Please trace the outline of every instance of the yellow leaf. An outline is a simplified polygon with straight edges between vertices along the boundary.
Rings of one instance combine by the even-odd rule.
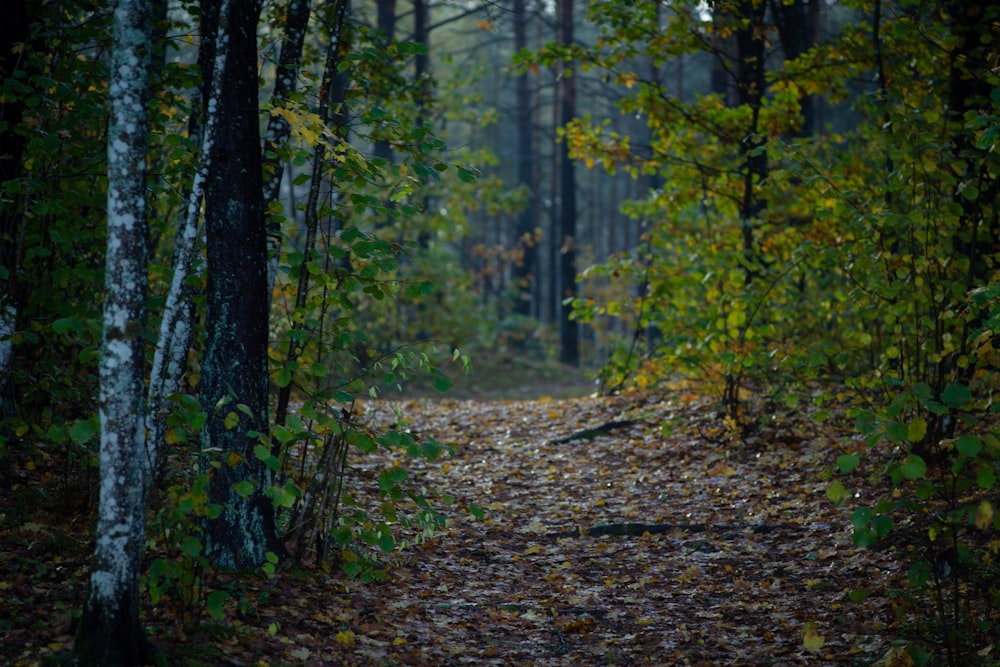
[[[811,621],[805,624],[803,631],[803,645],[806,650],[816,652],[820,650],[824,644],[825,638],[817,632],[817,625]]]
[[[339,632],[335,635],[335,640],[340,643],[346,646],[352,646],[356,643],[356,639],[355,635],[352,630],[347,630]]]
[[[991,503],[986,500],[982,500],[977,510],[975,521],[976,527],[981,530],[987,530],[993,523],[995,513]]]
[[[909,423],[907,438],[911,443],[916,443],[922,441],[927,431],[927,424],[925,419],[919,416]]]

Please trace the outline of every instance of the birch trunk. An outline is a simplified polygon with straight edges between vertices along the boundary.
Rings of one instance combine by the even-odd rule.
[[[133,665],[144,663],[149,649],[139,622],[139,579],[144,538],[145,487],[144,444],[144,340],[147,270],[146,168],[148,67],[151,49],[149,0],[118,0],[114,10],[114,41],[109,86],[110,112],[108,139],[107,247],[99,405],[101,427],[99,512],[90,589],[81,621],[78,648],[83,662],[101,665]]]
[[[214,39],[214,35],[203,39],[211,43],[210,52],[204,60],[211,72],[204,104],[206,111],[204,123],[194,124],[202,128],[198,165],[189,190],[185,215],[176,234],[173,258],[173,273],[162,318],[151,370],[148,397],[150,409],[148,422],[147,463],[150,474],[146,482],[151,485],[161,473],[166,456],[165,422],[168,411],[167,401],[170,396],[180,392],[194,331],[194,310],[191,290],[187,286],[198,251],[201,206],[210,169],[218,115],[209,111],[219,107],[222,83],[225,79],[228,48],[225,40]]]

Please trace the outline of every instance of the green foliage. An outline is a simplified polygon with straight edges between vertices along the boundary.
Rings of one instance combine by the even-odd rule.
[[[379,396],[419,376],[428,376],[439,391],[447,390],[451,381],[435,365],[433,341],[444,340],[456,361],[468,362],[455,347],[462,338],[463,300],[447,301],[436,291],[440,280],[456,286],[466,279],[441,245],[459,237],[462,228],[453,225],[478,184],[474,169],[444,161],[444,143],[419,116],[433,112],[435,101],[423,84],[411,84],[402,70],[419,47],[404,44],[376,45],[362,29],[341,68],[351,75],[342,113],[359,121],[348,129],[356,136],[347,141],[347,128],[330,127],[310,105],[311,92],[271,113],[282,116],[291,126],[292,141],[286,149],[293,164],[314,169],[293,179],[295,186],[308,184],[311,190],[300,210],[308,222],[304,231],[293,223],[299,211],[271,210],[274,219],[282,222],[285,238],[273,299],[271,367],[278,398],[271,442],[257,446],[257,455],[280,476],[270,494],[296,559],[327,569],[336,565],[349,575],[370,579],[385,578],[385,557],[433,534],[444,522],[396,455],[437,459],[443,448],[431,439],[418,440],[403,428],[398,416],[389,429],[356,409],[356,400]],[[388,141],[393,160],[368,156],[356,146],[360,142]],[[390,467],[362,481],[353,474],[358,467],[392,459]],[[338,195],[310,209],[321,183],[329,183]],[[454,206],[455,215],[433,214]],[[293,396],[296,410],[287,410]]]
[[[1000,164],[995,153],[1000,95],[991,25],[997,10],[924,4],[874,13],[870,3],[843,3],[858,19],[794,59],[775,51],[764,76],[766,91],[736,83],[735,95],[706,87],[682,95],[648,70],[676,59],[730,58],[717,52],[761,37],[779,44],[779,26],[739,12],[757,4],[731,5],[624,3],[592,2],[589,17],[601,30],[593,48],[548,46],[539,54],[520,56],[523,67],[569,59],[621,85],[620,111],[647,120],[640,137],[614,131],[610,119],[580,118],[561,130],[561,138],[584,165],[652,180],[654,188],[622,209],[646,227],[643,247],[585,270],[575,315],[616,346],[601,376],[612,389],[627,381],[645,387],[683,374],[717,390],[723,415],[742,424],[755,418],[747,410],[797,405],[805,392],[824,414],[831,408],[854,421],[858,436],[836,461],[840,475],[856,476],[870,451],[882,473],[860,484],[889,489],[851,515],[856,545],[868,546],[894,537],[904,524],[922,533],[910,579],[914,598],[933,601],[928,645],[911,651],[954,665],[972,663],[971,647],[995,637],[989,610],[995,596],[996,524],[991,496],[996,482],[998,436],[992,398],[996,385],[997,192],[1000,187]],[[802,137],[802,109],[807,95],[858,121],[838,133]],[[826,493],[838,505],[852,497],[844,478],[834,480]],[[875,79],[860,95],[846,82]]]

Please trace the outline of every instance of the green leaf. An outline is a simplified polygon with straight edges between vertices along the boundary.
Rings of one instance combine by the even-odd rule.
[[[440,455],[442,451],[442,447],[437,441],[432,438],[428,438],[421,443],[421,452],[422,456],[430,461],[435,461]]]
[[[906,479],[913,480],[918,479],[926,474],[927,467],[923,459],[918,455],[914,454],[910,454],[903,459],[900,468],[903,475]]]
[[[969,457],[975,457],[982,451],[983,445],[982,441],[977,435],[967,434],[957,438],[955,445],[960,454]]]
[[[379,536],[378,546],[380,550],[386,553],[391,553],[395,547],[395,539],[391,533],[384,533]]]
[[[896,422],[892,422],[886,425],[886,436],[892,443],[899,443],[908,440],[909,432],[909,428],[907,424]]]
[[[865,548],[876,543],[877,539],[875,532],[871,529],[866,527],[861,528],[856,528],[853,535],[853,540],[856,546],[860,548]]]
[[[100,427],[97,414],[87,419],[75,421],[69,426],[68,431],[70,437],[74,442],[83,444],[89,442],[98,431]]]
[[[856,528],[861,528],[869,524],[872,519],[873,513],[871,509],[867,507],[858,507],[853,513],[851,517],[851,523]]]
[[[884,515],[876,517],[872,520],[872,528],[878,538],[884,538],[890,533],[893,526],[893,520],[889,517]]]
[[[83,330],[83,324],[79,318],[60,318],[52,322],[52,328],[55,333],[64,334],[74,331],[78,332]]]
[[[187,536],[182,540],[181,549],[182,555],[189,558],[196,558],[202,554],[202,543],[196,536]]]
[[[254,484],[248,480],[241,480],[234,485],[235,492],[243,498],[247,498],[254,493]]]
[[[835,480],[827,487],[826,492],[827,497],[837,506],[841,505],[850,495],[846,488],[844,486],[839,480]]]
[[[449,378],[440,371],[436,371],[432,380],[433,387],[439,392],[444,393],[448,391],[453,385]]]
[[[380,474],[378,479],[380,492],[383,494],[387,493],[396,487],[408,477],[408,471],[400,467],[395,467]]]
[[[239,417],[236,413],[231,411],[232,412],[227,413],[224,419],[224,427],[228,430],[230,430],[239,424]]]
[[[478,172],[473,170],[468,169],[463,167],[459,167],[457,171],[458,177],[460,180],[466,183],[471,183],[478,179]]]
[[[470,502],[469,506],[469,512],[478,520],[484,520],[486,516],[485,510],[474,504]]]
[[[214,591],[208,595],[206,603],[208,613],[214,620],[221,620],[224,616],[224,605],[226,598],[226,594],[221,591]]]
[[[343,404],[347,404],[353,402],[354,396],[349,392],[341,390],[335,390],[331,395],[331,399],[336,402]]]
[[[948,385],[942,393],[941,397],[943,402],[947,405],[953,408],[961,408],[971,397],[971,392],[966,385],[954,383]]]
[[[361,451],[367,453],[373,452],[377,449],[377,445],[371,437],[364,433],[355,433],[352,439],[355,446]]]
[[[977,485],[983,489],[990,489],[994,487],[996,483],[996,475],[995,470],[992,465],[983,465],[977,472]]]
[[[276,380],[276,384],[280,387],[284,388],[290,384],[292,379],[292,375],[291,371],[287,368],[281,368],[277,375]]]
[[[865,600],[869,597],[869,593],[868,589],[862,588],[857,589],[850,590],[849,597],[851,601],[856,603],[861,602]]]
[[[842,473],[848,473],[857,468],[860,463],[860,454],[856,452],[851,454],[845,454],[838,457],[837,462],[838,467]]]
[[[332,531],[331,535],[337,544],[342,547],[345,546],[351,542],[353,538],[353,534],[349,526],[338,526]]]
[[[910,585],[919,588],[924,586],[930,578],[931,572],[931,567],[930,562],[926,559],[921,559],[913,564],[909,569],[908,574],[908,578]]]

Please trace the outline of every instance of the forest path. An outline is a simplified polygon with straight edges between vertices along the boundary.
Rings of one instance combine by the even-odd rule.
[[[266,667],[270,665],[870,665],[900,633],[891,595],[906,574],[905,553],[887,549],[856,550],[851,540],[850,506],[835,508],[826,498],[821,472],[834,466],[841,435],[818,428],[804,416],[773,416],[752,435],[736,439],[699,391],[661,396],[597,397],[516,401],[411,400],[370,405],[373,420],[401,409],[418,440],[428,435],[454,448],[455,456],[438,462],[404,461],[420,486],[454,495],[455,504],[443,507],[450,523],[437,538],[392,554],[386,583],[365,583],[332,571],[281,570],[272,577],[251,573],[209,577],[209,588],[229,592],[224,618],[182,628],[177,622],[179,600],[146,610],[143,621],[156,645],[177,665]],[[73,612],[83,601],[91,549],[90,519],[66,517],[68,524],[44,525],[33,521],[5,531],[0,556],[0,663],[15,665],[56,664],[73,644]],[[385,453],[353,459],[352,490],[363,504],[377,504],[375,476],[393,461]],[[859,605],[848,598],[857,589],[867,589],[869,598]],[[468,514],[470,503],[485,510],[483,521]],[[653,535],[628,524],[653,525]]]
[[[858,552],[851,540],[849,509],[832,507],[819,473],[832,465],[838,453],[833,436],[811,433],[799,422],[776,418],[754,436],[739,440],[729,437],[706,400],[688,394],[665,399],[585,398],[525,401],[409,401],[401,405],[413,431],[456,447],[456,455],[445,464],[407,464],[428,488],[439,488],[457,497],[446,534],[418,548],[394,567],[388,584],[344,586],[338,577],[326,604],[343,612],[327,635],[306,624],[298,636],[315,638],[301,646],[317,664],[503,665],[767,665],[868,664],[884,650],[894,618],[886,592],[906,569],[887,551]],[[686,526],[652,535],[589,535],[591,526],[629,523]],[[475,521],[462,511],[470,502],[488,511],[485,521]],[[871,595],[864,604],[851,603],[850,591],[865,588]],[[573,436],[613,421],[620,423],[586,438]],[[328,638],[343,631],[341,646]]]

